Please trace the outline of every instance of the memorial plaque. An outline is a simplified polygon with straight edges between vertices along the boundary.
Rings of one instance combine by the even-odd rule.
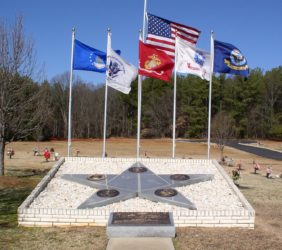
[[[175,237],[175,227],[173,219],[173,214],[169,212],[113,212],[115,213],[110,213],[110,215],[107,227],[107,234],[108,238],[119,237]]]
[[[135,173],[142,173],[147,171],[147,168],[142,166],[133,166],[135,167],[131,167],[127,170],[130,172]]]
[[[173,174],[175,175],[170,175],[170,179],[177,181],[182,181],[189,180],[190,179],[189,175],[183,174]]]
[[[162,189],[158,189],[154,192],[155,194],[156,195],[162,197],[171,197],[176,196],[178,192],[177,191],[177,190],[170,188],[166,188]]]
[[[115,212],[117,213],[113,213],[112,224],[115,225],[143,225],[149,225],[156,224],[160,225],[171,224],[170,220],[169,213],[163,212]]]
[[[105,180],[106,176],[102,174],[96,174],[92,175],[91,174],[88,178],[87,176],[87,180],[94,181],[96,181]]]
[[[119,195],[119,191],[115,189],[101,189],[103,190],[99,190],[97,193],[97,196],[102,197],[114,197]]]

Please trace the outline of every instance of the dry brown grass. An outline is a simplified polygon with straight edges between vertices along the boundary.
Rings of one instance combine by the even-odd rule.
[[[175,249],[282,249],[282,178],[269,179],[265,178],[265,171],[267,166],[272,165],[274,176],[282,173],[281,161],[270,160],[230,148],[226,148],[224,154],[233,159],[235,163],[241,161],[243,166],[242,177],[239,182],[241,190],[256,211],[255,230],[238,229],[184,228],[177,229],[177,236],[174,240]],[[107,241],[105,232],[105,228],[94,227],[86,228],[29,228],[8,227],[0,230],[0,245],[5,244],[5,249],[77,249],[105,249]],[[49,169],[55,162],[45,163],[43,156],[33,156],[32,148],[37,147],[41,149],[53,147],[61,156],[66,154],[66,141],[52,141],[50,142],[17,142],[10,145],[15,151],[14,159],[6,159],[6,173],[10,176],[0,177],[0,191],[13,188],[28,186],[33,187],[41,178],[33,178],[32,174]],[[136,139],[126,139],[114,138],[107,141],[107,152],[109,157],[134,157],[136,153]],[[141,156],[147,155],[149,157],[171,157],[171,139],[156,139],[154,140],[141,140]],[[203,143],[191,143],[177,142],[176,157],[181,158],[206,158],[207,152],[207,145]],[[73,155],[78,148],[81,156],[91,156],[100,157],[102,153],[102,140],[81,140],[73,142]],[[261,144],[274,149],[279,149],[281,142],[261,141]],[[258,175],[253,174],[252,160],[257,161],[262,167]],[[219,159],[220,153],[216,147],[212,146],[211,154],[212,158]],[[230,174],[233,167],[225,167],[226,171]]]

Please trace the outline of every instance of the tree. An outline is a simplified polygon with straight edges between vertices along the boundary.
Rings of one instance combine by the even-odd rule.
[[[52,95],[52,89],[49,83],[45,80],[40,86],[39,84],[39,90],[38,94],[40,98],[37,99],[37,106],[38,110],[40,110],[39,114],[40,120],[39,119],[37,128],[32,135],[32,139],[36,139],[37,141],[49,139],[52,135],[53,130],[52,132],[54,122],[53,113],[53,107],[52,98],[50,98]]]
[[[281,108],[282,86],[282,67],[277,67],[279,68],[275,68],[270,71],[266,72],[264,79],[264,90],[263,105],[266,112],[265,119],[267,120],[269,128],[268,130],[268,134],[272,137],[276,137],[276,133],[281,139],[281,133],[282,129],[281,122]]]
[[[60,133],[57,133],[56,137],[60,137],[67,138],[68,128],[68,114],[69,92],[69,74],[70,73],[66,72],[62,74],[56,76],[51,80],[52,86],[52,91],[53,113],[55,114],[55,118],[56,130]],[[73,86],[75,81],[74,79],[73,84]]]
[[[162,137],[171,135],[172,113],[173,102],[172,101],[172,85],[158,79],[147,78],[144,82],[142,92],[142,111],[143,115],[142,120],[144,125],[144,129],[141,135],[147,137]]]
[[[150,96],[150,97],[147,101],[147,106],[146,104],[147,109],[145,114],[150,121],[150,128],[154,135],[160,137],[171,136],[172,128],[171,123],[172,125],[172,109],[173,107],[172,102],[173,104],[172,97],[172,91],[168,89],[163,91],[165,92],[160,96],[156,95],[157,96]]]
[[[36,112],[37,108],[36,103],[38,95],[38,85],[33,82],[31,77],[34,70],[35,62],[34,49],[33,44],[30,40],[26,38],[23,29],[23,21],[22,17],[17,17],[14,25],[9,27],[0,21],[0,175],[4,175],[4,166],[5,144],[11,141],[22,139],[31,134],[36,127],[38,123],[40,113]]]
[[[221,159],[223,159],[224,153],[224,148],[228,139],[229,139],[233,136],[235,127],[235,123],[233,118],[225,112],[221,111],[217,113],[213,119],[212,126],[212,137],[215,141],[219,148],[221,153]]]
[[[207,121],[207,106],[208,86],[206,82],[197,77],[193,76],[189,76],[186,78],[179,78],[178,88],[177,92],[179,97],[179,112],[180,110],[179,118],[182,117],[182,120],[186,122],[186,130],[184,134],[179,133],[179,136],[192,137],[203,137],[204,132],[205,133]],[[184,127],[185,125],[183,122],[181,127]],[[181,122],[180,118],[177,122]]]

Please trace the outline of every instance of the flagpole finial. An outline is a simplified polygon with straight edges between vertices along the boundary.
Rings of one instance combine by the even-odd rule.
[[[111,31],[110,27],[109,29],[108,27],[107,32],[110,33]]]
[[[139,29],[139,40],[143,41],[142,34],[142,29]]]
[[[75,27],[73,27],[72,30],[72,32],[75,32]]]
[[[214,38],[214,32],[215,31],[211,30],[211,37]]]

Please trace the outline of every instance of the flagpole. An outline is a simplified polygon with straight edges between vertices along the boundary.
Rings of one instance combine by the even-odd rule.
[[[143,78],[142,76],[138,74],[138,116],[137,135],[137,162],[140,158],[140,140],[141,122],[141,114],[142,96],[142,82]],[[141,40],[143,42],[145,39],[146,20],[147,6],[147,0],[144,0],[144,4],[143,19],[143,32],[139,31],[139,40]]]
[[[143,23],[142,38],[143,43],[145,40],[145,36],[146,22],[147,7],[147,0],[144,0],[144,6],[143,19]]]
[[[212,30],[211,32],[211,45],[210,50],[211,48],[211,54],[210,75],[209,92],[209,102],[208,119],[208,159],[210,159],[210,146],[211,128],[211,107],[212,89],[212,78],[213,74],[214,56],[214,34]]]
[[[139,161],[140,157],[140,139],[141,121],[141,111],[142,93],[142,76],[138,74],[138,116],[137,133],[137,161]],[[143,31],[139,30],[139,40],[143,41],[142,40],[142,32]]]
[[[70,157],[71,153],[71,122],[72,104],[72,90],[73,72],[73,56],[74,46],[75,32],[75,28],[72,28],[72,38],[71,55],[71,64],[70,73],[69,90],[69,103],[68,112],[69,110],[68,117],[68,141],[67,152],[67,156]]]
[[[108,88],[107,80],[108,72],[108,68],[110,60],[109,55],[110,55],[111,43],[111,31],[108,27],[107,34],[107,56],[106,65],[107,69],[106,73],[105,90],[105,97],[104,114],[104,126],[103,143],[103,151],[102,156],[103,158],[106,157],[106,131],[107,113],[107,106]]]
[[[176,133],[176,100],[177,76],[176,68],[177,62],[177,37],[175,37],[175,62],[174,79],[174,94],[173,111],[173,137],[172,154],[172,158],[175,158],[175,153],[176,145],[175,141]]]

